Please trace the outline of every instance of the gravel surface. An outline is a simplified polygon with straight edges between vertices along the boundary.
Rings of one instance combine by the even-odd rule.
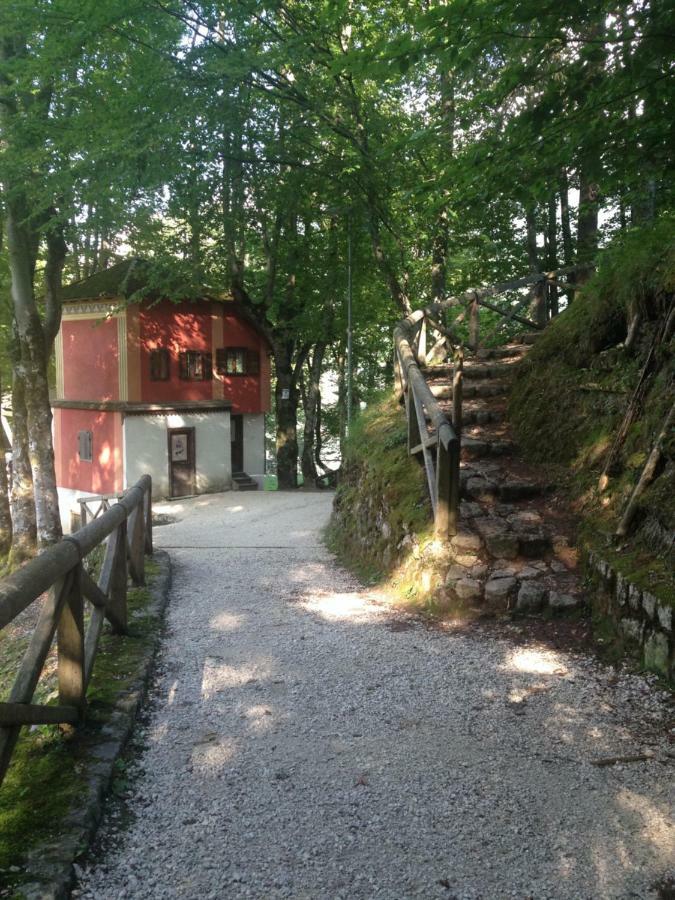
[[[668,745],[668,697],[643,678],[601,667],[592,658],[550,650],[535,641],[515,643],[477,626],[468,631],[434,628],[395,612],[336,565],[319,540],[333,499],[328,494],[232,493],[167,504],[158,510],[178,520],[155,531],[156,543],[171,553],[175,577],[151,714],[138,733],[143,749],[132,766],[124,813],[114,803],[103,825],[96,855],[82,872],[75,896],[94,898],[487,898],[656,898],[675,866],[672,811],[673,749]],[[596,767],[591,759],[647,753],[648,760]]]

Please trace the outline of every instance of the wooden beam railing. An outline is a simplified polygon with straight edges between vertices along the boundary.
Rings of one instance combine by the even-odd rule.
[[[542,325],[519,313],[531,298],[525,297],[508,307],[499,307],[488,299],[504,293],[540,284],[560,286],[559,277],[579,270],[565,270],[545,273],[537,273],[476,290],[470,290],[413,312],[399,323],[394,330],[395,377],[398,394],[404,400],[408,431],[408,452],[419,460],[425,467],[436,532],[442,538],[455,534],[458,526],[460,495],[460,449],[462,422],[463,347],[475,351],[479,346],[479,314],[481,306],[497,313],[507,322],[514,321],[538,331]],[[449,353],[454,353],[452,384],[452,422],[444,413],[427,384],[422,368],[442,357],[446,359]],[[469,316],[469,341],[462,341],[453,329],[444,323],[444,314],[448,309],[464,306]]]
[[[459,477],[460,445],[459,436],[433,395],[420,368],[420,364],[426,364],[426,339],[428,330],[438,330],[433,320],[424,310],[418,310],[399,323],[394,332],[397,379],[405,404],[408,427],[408,452],[423,461],[433,511],[436,533],[444,538],[457,532],[459,510]]]
[[[116,633],[125,633],[127,629],[127,594],[128,574],[136,585],[144,584],[144,554],[152,552],[151,477],[146,475],[80,530],[47,549],[36,558],[0,583],[0,631],[42,595],[48,593],[7,701],[0,703],[0,785],[6,772],[23,725],[44,724],[77,725],[84,717],[87,687],[91,677],[101,632],[106,618]],[[58,706],[33,704],[32,700],[55,636],[57,653]],[[105,551],[97,581],[83,564],[86,557],[103,543]],[[91,614],[85,631],[85,600],[91,604]]]

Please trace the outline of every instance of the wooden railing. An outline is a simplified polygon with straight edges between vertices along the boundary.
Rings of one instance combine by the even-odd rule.
[[[446,417],[432,393],[420,368],[420,359],[426,361],[427,330],[434,330],[440,333],[428,310],[418,310],[399,323],[394,332],[397,385],[404,400],[408,427],[408,454],[421,458],[424,464],[433,512],[436,533],[442,537],[456,534],[459,512],[459,485],[460,439],[458,431]],[[461,396],[461,369],[455,373],[458,392]],[[441,340],[445,343],[445,336],[441,334]]]
[[[485,308],[499,314],[503,319],[484,340],[491,338],[501,326],[513,321],[533,330],[541,330],[545,323],[534,321],[522,313],[523,307],[533,302],[529,293],[507,308],[492,303],[488,298],[527,287],[541,285],[542,290],[552,289],[573,290],[575,286],[559,280],[569,270],[558,270],[550,273],[538,273],[477,290],[472,290],[413,312],[399,323],[394,330],[395,371],[397,391],[404,401],[408,427],[408,452],[424,463],[437,536],[444,538],[456,534],[459,519],[463,360],[465,350],[476,351],[480,344],[480,309]],[[453,358],[453,404],[452,421],[446,416],[430,389],[422,371],[424,366],[447,359],[450,353]],[[462,340],[453,329],[444,323],[445,311],[458,307],[464,307],[459,316],[468,319],[468,340]]]
[[[0,583],[0,631],[47,591],[48,592],[7,702],[0,703],[0,785],[6,772],[22,726],[38,724],[78,724],[85,713],[87,687],[91,677],[104,620],[108,620],[116,633],[125,633],[127,629],[127,584],[129,575],[135,585],[145,584],[145,553],[152,554],[152,485],[150,476],[146,475],[120,497],[117,503],[77,532],[66,537]],[[56,633],[59,705],[40,705],[31,703]],[[93,578],[84,562],[87,556],[105,542],[105,549],[97,581]],[[91,613],[85,634],[85,599],[92,605]]]

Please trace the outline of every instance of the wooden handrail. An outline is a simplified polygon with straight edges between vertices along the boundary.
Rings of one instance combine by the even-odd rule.
[[[106,617],[119,634],[127,631],[127,582],[129,573],[135,585],[144,584],[144,554],[152,552],[151,478],[146,474],[131,488],[117,498],[118,502],[75,533],[66,537],[0,583],[0,631],[44,593],[49,591],[7,701],[0,703],[0,785],[8,768],[22,725],[40,723],[77,725],[84,716],[87,687],[92,673],[101,631]],[[59,706],[39,705],[31,702],[55,634],[57,638],[57,667]],[[94,580],[83,564],[84,559],[104,541],[106,548],[98,579]],[[93,604],[88,629],[84,628],[84,600]]]
[[[478,347],[478,311],[481,306],[498,313],[507,321],[514,320],[538,330],[543,326],[517,313],[523,304],[504,310],[490,302],[487,298],[511,291],[543,283],[560,284],[558,277],[579,271],[577,267],[542,273],[536,273],[476,290],[469,290],[456,297],[451,297],[414,311],[394,328],[394,359],[397,391],[404,401],[408,426],[408,452],[424,464],[437,534],[443,538],[456,534],[459,518],[460,492],[460,461],[462,417],[463,357],[461,343],[452,330],[443,324],[443,313],[448,309],[459,306],[470,307],[470,339],[467,345],[474,352]],[[450,349],[460,349],[455,355],[453,378],[453,415],[450,421],[433,395],[421,370],[428,360],[427,346],[428,334],[434,330]]]
[[[394,330],[395,356],[398,381],[405,403],[408,426],[408,450],[410,454],[421,458],[424,464],[437,534],[443,538],[457,532],[459,510],[459,467],[460,453],[459,436],[445,415],[429,387],[420,369],[419,352],[419,339],[421,334],[425,339],[427,329],[436,327],[423,310],[418,310],[399,323]],[[426,351],[423,347],[423,357],[426,362]]]

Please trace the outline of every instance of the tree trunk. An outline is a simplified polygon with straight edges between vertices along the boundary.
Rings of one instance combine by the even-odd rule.
[[[548,271],[555,271],[558,267],[557,224],[557,205],[555,191],[549,195],[547,210],[547,230],[546,234],[547,240],[546,244],[547,254],[546,266]],[[549,314],[551,318],[558,315],[559,311],[558,288],[554,285],[548,285],[548,304]]]
[[[297,477],[298,455],[297,428],[297,410],[299,399],[299,393],[292,363],[292,350],[287,343],[277,343],[274,347],[276,378],[275,396],[276,402],[276,452],[278,488],[282,490],[295,489],[298,485]]]
[[[574,258],[574,249],[572,235],[569,201],[569,188],[567,172],[563,166],[560,174],[559,189],[561,213],[561,225],[563,249],[563,258],[564,264],[567,268],[572,265]]]
[[[526,209],[526,226],[527,252],[530,271],[536,273],[540,271],[540,265],[537,244],[537,232],[535,207],[529,205]],[[532,292],[532,301],[530,309],[532,319],[542,326],[546,324],[547,318],[545,287],[543,283],[534,285]]]
[[[444,299],[446,291],[447,264],[449,247],[449,223],[448,206],[445,202],[439,211],[434,234],[432,248],[432,269],[431,273],[432,291],[432,298],[434,302]],[[442,71],[439,75],[439,115],[444,158],[451,159],[454,155],[455,131],[455,107],[454,84],[447,71]]]
[[[22,365],[20,359],[13,363],[12,400],[13,419],[12,424],[12,469],[10,502],[13,528],[11,558],[12,565],[16,565],[35,554],[36,550],[37,531],[33,495],[33,482],[28,449],[28,424],[25,395],[25,379]],[[13,352],[19,352],[17,347]]]
[[[27,417],[28,452],[32,474],[38,542],[41,547],[61,540],[62,534],[57,492],[51,427],[52,419],[47,378],[48,356],[54,325],[58,330],[57,315],[53,304],[58,302],[54,291],[55,267],[60,271],[58,260],[49,258],[47,269],[47,297],[49,334],[45,334],[36,306],[33,286],[34,256],[32,236],[26,223],[29,217],[24,204],[8,201],[6,206],[7,236],[12,297],[18,335],[18,342],[25,394],[25,405]],[[52,248],[48,239],[48,251],[51,257]]]
[[[314,354],[308,367],[309,371],[309,378],[304,395],[303,401],[305,422],[304,422],[303,445],[301,460],[301,468],[305,484],[310,483],[316,485],[318,477],[315,459],[315,441],[318,411],[320,400],[320,381],[326,345],[325,341],[315,344]]]
[[[338,407],[338,432],[340,459],[344,459],[345,445],[347,434],[347,418],[346,414],[347,404],[346,377],[346,359],[344,343],[341,342],[336,352],[337,381]]]
[[[598,244],[599,186],[594,175],[594,163],[586,157],[581,163],[579,173],[580,184],[579,207],[577,229],[577,262],[587,264],[593,261],[598,252]],[[591,271],[586,267],[579,269],[575,276],[575,281],[580,284],[587,280]]]
[[[0,443],[0,554],[7,555],[10,550],[12,542],[12,526],[7,469],[4,447],[4,427],[3,430],[2,440]],[[2,391],[0,386],[0,402],[2,397]],[[0,422],[0,429],[2,425]]]

